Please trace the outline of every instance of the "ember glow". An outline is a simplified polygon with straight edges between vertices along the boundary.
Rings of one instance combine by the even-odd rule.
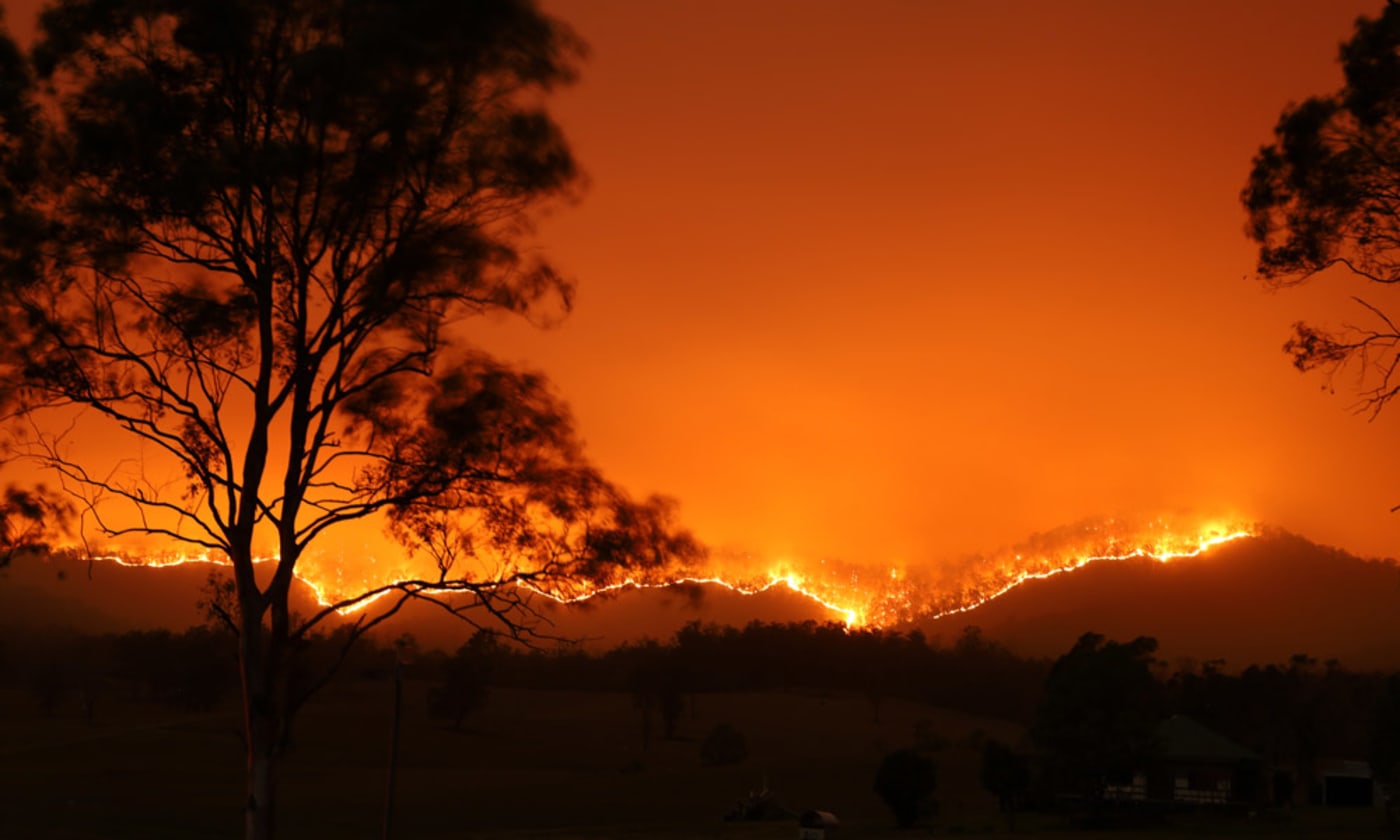
[[[632,590],[702,585],[719,587],[748,596],[783,587],[825,608],[849,628],[889,628],[920,619],[930,619],[972,610],[1025,582],[1072,571],[1091,563],[1140,559],[1164,562],[1198,556],[1217,546],[1259,535],[1258,526],[1234,519],[1187,521],[1161,517],[1140,521],[1112,518],[1088,521],[1036,535],[1021,544],[986,555],[975,555],[919,568],[880,567],[873,564],[782,558],[766,563],[740,552],[716,552],[700,570],[673,570],[599,586],[571,580],[567,588],[518,583],[533,594],[562,604],[575,604]],[[299,566],[298,575],[320,604],[328,606],[398,582],[424,579],[410,557],[394,563],[370,557],[358,562],[322,555],[309,557]],[[217,555],[151,555],[138,558],[111,554],[96,558],[129,566],[166,567],[190,563],[225,564]],[[368,598],[340,611],[347,616],[368,608],[379,598]],[[425,584],[417,588],[429,593],[437,591]]]
[[[545,591],[540,593],[565,602],[581,601],[621,589],[666,587],[681,584],[717,585],[744,594],[755,594],[782,586],[827,608],[849,627],[889,628],[918,619],[930,619],[971,610],[1026,582],[1070,571],[1094,562],[1148,559],[1163,562],[1201,555],[1215,546],[1258,535],[1258,526],[1238,520],[1217,520],[1191,524],[1160,518],[1137,522],[1113,518],[1086,522],[1038,535],[1017,546],[988,555],[976,555],[924,568],[883,568],[867,563],[855,564],[826,561],[806,562],[783,558],[758,575],[744,568],[754,560],[744,556],[711,559],[715,574],[656,581],[630,581],[563,599]]]

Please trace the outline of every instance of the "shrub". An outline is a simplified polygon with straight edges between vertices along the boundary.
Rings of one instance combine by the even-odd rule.
[[[874,790],[890,809],[899,827],[908,829],[917,821],[922,803],[936,788],[936,765],[932,760],[911,749],[901,749],[886,755],[878,768],[874,785]]]

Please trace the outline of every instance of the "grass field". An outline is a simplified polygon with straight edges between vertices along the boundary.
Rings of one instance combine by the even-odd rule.
[[[424,685],[407,685],[394,835],[403,838],[720,838],[742,840],[797,837],[795,821],[727,825],[720,817],[749,791],[765,783],[792,812],[821,807],[843,819],[831,840],[938,835],[1106,837],[1293,836],[1350,838],[1383,836],[1379,812],[1308,810],[1243,819],[1181,817],[1169,825],[1128,832],[1071,832],[1049,819],[1024,818],[1013,835],[977,781],[979,735],[1014,741],[1021,734],[1014,725],[896,701],[885,701],[878,716],[863,697],[789,693],[701,695],[686,711],[676,740],[655,739],[643,750],[640,719],[628,694],[496,689],[485,708],[456,733],[425,716]],[[240,836],[241,750],[234,707],[207,715],[183,715],[106,700],[90,726],[70,707],[51,718],[40,718],[28,694],[0,692],[0,838],[234,838]],[[282,769],[280,835],[289,838],[379,838],[384,804],[391,687],[360,683],[339,689],[305,711]],[[897,832],[871,786],[879,758],[892,749],[937,737],[948,745],[938,752],[940,813],[914,832]],[[746,735],[750,757],[738,766],[705,767],[699,759],[700,739],[718,723],[730,723]]]

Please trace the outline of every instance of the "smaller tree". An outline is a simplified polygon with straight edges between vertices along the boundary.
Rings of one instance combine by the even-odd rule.
[[[980,776],[981,785],[998,799],[999,809],[1007,815],[1009,830],[1015,831],[1015,814],[1030,785],[1031,775],[1026,759],[998,741],[989,739],[984,743]]]
[[[874,790],[889,808],[900,828],[909,828],[915,825],[925,802],[930,798],[937,786],[937,769],[934,761],[911,749],[901,749],[886,755],[878,768],[874,785]]]
[[[662,719],[664,737],[668,740],[675,739],[684,704],[681,680],[674,661],[674,650],[663,646],[650,639],[626,652],[631,661],[629,681],[634,704],[641,716],[643,749],[648,749],[651,741],[653,714],[659,712]]]
[[[1157,750],[1155,734],[1161,711],[1163,690],[1150,672],[1157,641],[1145,636],[1126,643],[1107,641],[1100,634],[1086,633],[1052,666],[1032,734],[1038,748],[1044,752],[1051,781],[1061,789],[1078,793],[1093,803],[1101,798],[1107,778],[1142,769]]]
[[[1400,281],[1400,209],[1396,198],[1400,180],[1400,76],[1397,49],[1400,45],[1400,5],[1390,1],[1376,18],[1358,18],[1352,38],[1341,45],[1338,58],[1346,81],[1340,89],[1287,106],[1277,122],[1272,141],[1258,149],[1241,199],[1248,216],[1246,233],[1258,246],[1257,277],[1270,288],[1292,287],[1322,275],[1349,276],[1379,291]],[[1319,369],[1334,377],[1350,364],[1356,367],[1360,410],[1374,417],[1400,393],[1400,324],[1378,304],[1356,297],[1371,325],[1335,329],[1299,322],[1284,348],[1300,371]]]
[[[429,712],[432,716],[449,720],[453,730],[460,730],[463,720],[484,705],[489,695],[491,678],[500,649],[495,633],[486,628],[476,632],[467,643],[458,648],[453,657],[444,664],[442,682],[430,689],[428,697]]]

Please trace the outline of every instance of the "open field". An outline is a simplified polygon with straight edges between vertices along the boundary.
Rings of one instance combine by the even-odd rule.
[[[819,807],[839,814],[844,826],[832,839],[922,836],[930,829],[899,833],[870,787],[879,758],[892,748],[940,739],[937,832],[1012,837],[977,781],[980,735],[1014,741],[1021,734],[1015,725],[889,700],[878,711],[864,697],[780,692],[702,695],[686,708],[676,741],[655,737],[647,750],[642,748],[641,719],[628,694],[496,689],[483,709],[455,733],[424,714],[426,685],[406,686],[395,836],[406,838],[711,838],[759,840],[796,837],[795,823],[725,824],[720,818],[738,799],[767,782],[779,802],[793,811]],[[27,693],[0,693],[0,838],[232,838],[240,835],[241,750],[234,707],[206,715],[184,715],[103,699],[90,726],[70,703],[51,718],[40,717]],[[294,838],[379,838],[383,808],[391,691],[389,684],[358,683],[336,688],[305,712],[284,769],[280,813],[284,836]],[[1071,832],[1047,820],[1023,819],[1015,836],[1076,837],[1298,836],[1343,838],[1381,836],[1380,813],[1304,810],[1254,819],[1177,819],[1173,825],[1132,832]],[[748,738],[749,760],[730,767],[705,767],[699,759],[700,739],[719,722],[734,725]]]

